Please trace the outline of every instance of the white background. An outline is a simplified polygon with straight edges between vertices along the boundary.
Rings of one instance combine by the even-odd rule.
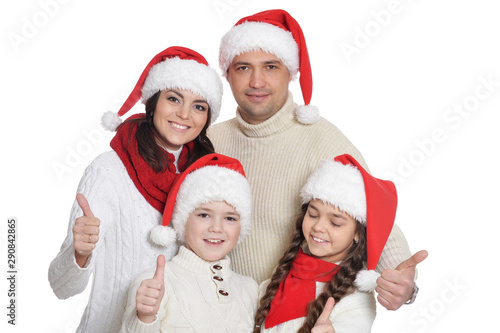
[[[338,126],[362,152],[374,175],[394,178],[399,192],[398,224],[403,229],[413,252],[427,248],[430,257],[419,266],[420,293],[415,304],[394,312],[380,308],[372,332],[442,332],[463,331],[486,332],[497,323],[499,292],[495,275],[498,271],[498,224],[499,153],[500,59],[498,6],[492,1],[433,1],[429,0],[323,1],[198,0],[194,1],[116,1],[27,0],[0,4],[2,125],[1,129],[0,266],[0,331],[5,332],[73,332],[86,303],[87,293],[65,300],[58,300],[51,291],[47,278],[47,271],[66,234],[69,214],[79,180],[86,166],[101,152],[109,150],[111,135],[100,128],[99,121],[103,111],[116,110],[135,84],[144,67],[153,55],[171,45],[183,45],[199,51],[216,68],[219,38],[240,18],[265,9],[284,8],[300,22],[308,43],[314,78],[313,104],[319,106],[323,116]],[[12,217],[17,218],[17,262],[18,266],[16,327],[7,324],[7,220]],[[221,120],[233,117],[236,107],[226,82]],[[296,81],[292,87],[296,101],[303,102]]]

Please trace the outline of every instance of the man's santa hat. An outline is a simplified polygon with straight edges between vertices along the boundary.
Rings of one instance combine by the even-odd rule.
[[[224,155],[214,153],[203,156],[187,168],[176,180],[173,184],[167,197],[163,217],[162,225],[157,226],[151,230],[150,237],[155,244],[165,246],[175,243],[176,239],[181,243],[185,243],[185,225],[190,214],[202,204],[211,202],[224,201],[233,207],[240,216],[241,229],[238,242],[239,244],[249,233],[251,229],[252,197],[249,184],[247,180],[241,163],[237,160]]]
[[[101,120],[103,127],[108,130],[113,131],[123,122],[120,117],[127,113],[141,98],[144,103],[157,92],[167,89],[175,89],[188,90],[204,98],[207,102],[211,110],[211,124],[215,121],[220,113],[222,94],[223,89],[221,79],[215,70],[209,67],[208,63],[204,57],[198,53],[188,48],[175,46],[166,49],[158,54],[151,60],[143,71],[133,90],[117,114],[109,111],[104,114]]]
[[[283,10],[268,10],[240,19],[222,38],[220,46],[219,64],[222,71],[227,77],[227,71],[235,56],[248,52],[261,50],[274,55],[285,65],[293,79],[300,72],[299,80],[305,105],[301,106],[297,109],[296,116],[298,121],[305,124],[311,124],[319,120],[319,111],[317,107],[309,105],[312,95],[312,73],[305,38],[299,24],[290,14]]]
[[[372,176],[350,155],[345,154],[337,157],[332,161],[324,159],[309,178],[306,184],[302,189],[300,194],[304,204],[312,200],[319,199],[338,208],[349,215],[360,223],[366,226],[367,254],[367,270],[363,270],[358,273],[355,282],[359,289],[365,291],[371,291],[375,289],[377,279],[379,275],[375,270],[394,223],[397,205],[397,194],[395,186],[391,181],[379,179]]]

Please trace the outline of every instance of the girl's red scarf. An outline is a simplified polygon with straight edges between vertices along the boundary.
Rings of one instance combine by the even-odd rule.
[[[167,195],[173,183],[178,176],[175,166],[173,163],[175,159],[173,154],[168,153],[165,149],[161,149],[163,155],[168,156],[168,162],[166,170],[156,173],[151,167],[138,153],[136,134],[137,128],[137,123],[125,122],[118,130],[110,144],[116,152],[125,166],[130,177],[138,190],[150,204],[162,214],[163,212]],[[184,145],[180,154],[178,166],[180,170],[184,170],[188,159],[188,155],[194,145],[194,141]],[[137,118],[146,116],[142,113],[133,116],[128,119]]]
[[[270,310],[265,320],[265,327],[266,329],[297,318],[305,317],[307,314],[307,306],[310,301],[316,299],[316,282],[330,282],[338,271],[338,265],[331,263],[325,261],[306,254],[300,249],[292,264],[291,270],[287,276],[280,284],[275,296],[271,302]]]

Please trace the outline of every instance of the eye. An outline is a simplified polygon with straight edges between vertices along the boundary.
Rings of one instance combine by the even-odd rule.
[[[319,216],[312,214],[314,213],[308,212],[308,216],[311,218],[313,218],[313,219],[318,217]]]
[[[340,227],[340,224],[338,224],[333,221],[331,221],[331,224],[335,227]]]
[[[197,215],[200,217],[203,218],[207,218],[210,216],[206,213],[201,213]]]
[[[267,68],[271,70],[279,68],[275,65],[268,65]]]
[[[194,108],[199,111],[206,111],[206,107],[202,105],[196,104],[198,105],[194,105]]]
[[[176,103],[180,102],[179,99],[173,96],[171,96],[167,97],[168,100],[172,102]]]
[[[238,71],[246,71],[248,68],[248,66],[239,66],[235,69]]]

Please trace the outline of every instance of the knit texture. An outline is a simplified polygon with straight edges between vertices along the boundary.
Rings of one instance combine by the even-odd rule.
[[[259,124],[254,125],[246,123],[238,113],[235,118],[212,126],[208,134],[217,152],[240,160],[245,170],[254,198],[252,233],[231,254],[234,269],[238,273],[251,276],[259,283],[269,278],[289,243],[294,229],[294,217],[300,212],[301,202],[299,195],[300,190],[311,173],[315,170],[322,159],[332,159],[336,156],[347,153],[354,157],[368,171],[365,161],[353,144],[332,124],[323,118],[310,125],[300,124],[295,117],[295,112],[298,106],[294,102],[291,93],[282,109],[269,119]],[[381,271],[388,268],[394,268],[402,261],[411,256],[406,239],[398,227],[394,226],[378,265],[377,270]]]
[[[165,291],[156,320],[149,324],[142,323],[137,316],[135,295],[142,281],[153,277],[155,270],[150,270],[139,276],[131,287],[121,332],[138,332],[142,333],[157,332],[225,332],[229,333],[242,332],[251,332],[254,321],[254,314],[256,310],[258,287],[256,282],[249,277],[240,275],[231,270],[229,258],[214,262],[207,262],[200,258],[193,252],[181,245],[178,253],[165,267]],[[221,289],[227,295],[220,294]]]
[[[78,187],[78,192],[85,195],[95,216],[101,220],[99,239],[96,247],[89,259],[85,268],[80,268],[75,262],[72,231],[75,220],[83,214],[76,201],[72,208],[67,236],[57,256],[52,262],[49,269],[49,279],[51,287],[58,298],[65,299],[80,293],[88,286],[92,274],[93,282],[89,300],[77,332],[99,333],[100,332],[111,333],[119,331],[127,299],[127,291],[132,281],[141,273],[155,265],[157,255],[164,254],[169,261],[175,254],[177,250],[175,245],[163,249],[152,244],[148,237],[151,229],[162,222],[162,215],[146,201],[136,188],[116,152],[112,151],[98,156],[87,168]]]
[[[332,312],[329,318],[333,325],[336,333],[370,333],[374,321],[376,316],[376,304],[373,292],[366,292],[357,291],[346,296],[336,303]],[[276,332],[297,332],[304,322],[305,316],[285,322],[273,327],[266,329],[262,327],[260,331],[269,333]],[[316,297],[324,290],[325,283],[320,282],[316,282]],[[261,296],[265,293],[269,280],[261,284],[259,288],[259,293]]]

